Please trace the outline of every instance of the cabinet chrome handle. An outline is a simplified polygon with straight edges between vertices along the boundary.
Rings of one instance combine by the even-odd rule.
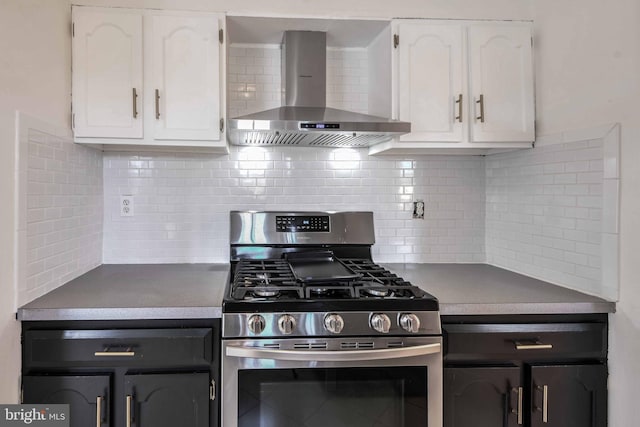
[[[463,120],[463,95],[459,94],[457,99],[455,101],[456,104],[458,104],[458,114],[459,115],[455,116],[454,121],[458,120],[461,124]]]
[[[519,341],[514,341],[515,346],[516,350],[541,350],[552,349],[554,345],[550,344],[545,344],[537,342],[529,344],[525,344]]]
[[[548,423],[548,386],[544,384],[543,389],[543,398],[542,417],[543,423]]]
[[[127,394],[126,399],[126,427],[131,427],[132,420],[131,417],[131,412],[132,396]]]
[[[517,418],[517,424],[522,426],[523,422],[523,387],[519,387],[512,390],[517,393],[517,408],[516,412]]]
[[[480,112],[480,116],[476,117],[477,120],[480,120],[481,124],[485,122],[484,105],[484,95],[482,94],[481,93],[478,100],[476,100],[477,105],[478,104],[479,104]]]
[[[132,88],[132,104],[133,118],[136,119],[138,115],[137,106],[137,99],[138,97],[136,88]]]
[[[159,90],[157,89],[155,89],[155,107],[156,119],[159,120],[160,118],[160,112],[159,107],[160,97]]]
[[[103,399],[102,396],[98,396],[97,398],[96,396],[96,425],[97,427],[101,427],[102,422],[102,403]]]

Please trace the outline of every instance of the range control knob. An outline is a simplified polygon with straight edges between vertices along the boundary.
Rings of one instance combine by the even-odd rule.
[[[283,314],[285,315],[280,316],[278,320],[278,328],[282,334],[288,335],[292,333],[296,325],[296,321],[294,317],[288,314]]]
[[[266,326],[266,322],[263,316],[259,315],[253,315],[248,318],[247,323],[248,328],[252,333],[257,335],[263,332]]]
[[[344,326],[344,322],[343,318],[339,314],[335,314],[331,313],[326,315],[324,319],[324,323],[325,329],[329,332],[333,334],[338,334],[342,331]]]
[[[401,314],[399,318],[399,323],[402,329],[408,332],[413,333],[418,333],[420,326],[420,319],[415,314],[409,313]]]
[[[385,314],[373,314],[370,319],[370,324],[371,328],[378,332],[383,333],[388,333],[390,329],[391,325],[391,321],[389,317]]]

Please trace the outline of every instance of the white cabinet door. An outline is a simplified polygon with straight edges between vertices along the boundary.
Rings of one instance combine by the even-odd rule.
[[[152,84],[148,86],[148,93],[153,99],[153,138],[157,140],[220,140],[219,120],[220,116],[219,58],[218,17],[155,15],[149,17],[148,35],[151,45]]]
[[[531,30],[529,25],[523,24],[505,25],[485,24],[472,24],[468,30],[468,38],[470,85],[470,93],[474,118],[471,131],[471,142],[534,141],[534,98]]]
[[[116,9],[92,9],[77,7],[73,9],[74,34],[72,44],[73,89],[74,135],[78,137],[143,138],[142,98],[143,85],[142,44],[142,16],[138,13],[133,13]]]
[[[397,30],[400,37],[398,66],[399,90],[399,120],[412,122],[412,133],[400,136],[400,141],[419,141],[462,142],[464,135],[464,123],[467,119],[464,115],[464,88],[463,61],[462,26],[449,24],[415,23],[401,22]]]

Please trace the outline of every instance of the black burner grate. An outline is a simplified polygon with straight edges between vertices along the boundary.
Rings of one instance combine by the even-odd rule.
[[[236,266],[232,290],[232,298],[239,300],[262,300],[267,299],[290,298],[295,299],[304,297],[303,288],[297,283],[288,263],[283,260],[244,260],[239,262]]]
[[[297,281],[288,262],[283,259],[267,259],[263,260],[241,260],[236,264],[231,294],[233,300],[259,301],[312,300],[385,299],[415,299],[425,297],[426,293],[391,272],[367,259],[340,259],[344,264],[362,277],[354,280],[344,280],[326,283],[302,283]]]

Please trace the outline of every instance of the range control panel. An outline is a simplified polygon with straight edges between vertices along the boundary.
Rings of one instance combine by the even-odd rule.
[[[276,230],[279,232],[329,232],[330,230],[329,216],[276,216]]]

